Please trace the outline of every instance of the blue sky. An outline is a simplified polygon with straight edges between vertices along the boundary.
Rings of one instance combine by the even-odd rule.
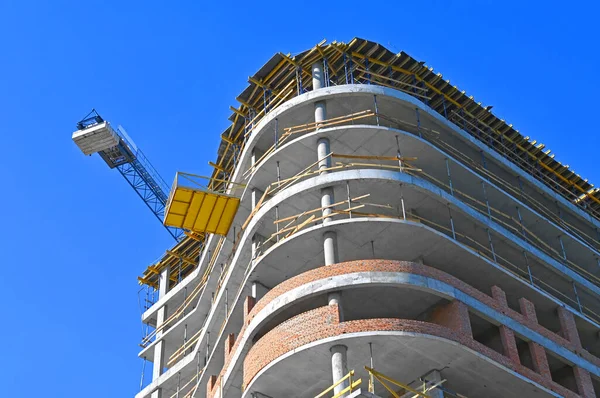
[[[42,394],[46,397],[132,397],[138,390],[142,362],[136,357],[141,334],[136,277],[171,244],[172,240],[115,169],[111,171],[97,155],[86,159],[70,139],[75,123],[93,107],[114,124],[122,124],[170,185],[177,170],[203,174],[209,173],[207,162],[215,159],[219,135],[228,125],[229,107],[247,84],[246,80],[276,52],[297,53],[324,39],[346,41],[356,36],[380,42],[395,52],[402,50],[423,61],[483,103],[522,132],[542,142],[582,176],[600,184],[597,153],[600,142],[597,123],[589,123],[597,113],[600,62],[596,13],[593,2],[552,6],[552,2],[472,1],[363,3],[347,1],[342,4],[289,2],[220,2],[86,1],[4,1],[0,1],[0,130],[2,141],[0,180],[4,187],[0,202],[5,226],[1,232],[2,263],[0,285],[3,306],[0,333],[0,383],[5,397],[25,397]]]

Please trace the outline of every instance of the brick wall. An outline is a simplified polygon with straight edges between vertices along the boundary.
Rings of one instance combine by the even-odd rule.
[[[558,313],[563,316],[561,336],[538,324],[534,306],[528,300],[523,301],[522,314],[507,307],[505,293],[498,287],[492,287],[492,297],[439,270],[418,263],[388,260],[359,260],[322,267],[307,272],[285,281],[269,291],[258,303],[251,297],[247,298],[244,304],[244,325],[229,354],[225,356],[225,364],[220,374],[221,378],[228,368],[230,359],[239,347],[240,341],[250,321],[263,309],[276,298],[289,291],[310,282],[334,276],[357,272],[405,272],[433,278],[445,282],[557,343],[575,352],[589,361],[600,366],[600,360],[582,348],[575,337],[574,320],[569,319],[570,313]],[[377,320],[363,320],[339,323],[337,306],[327,306],[297,316],[279,325],[264,336],[254,345],[244,361],[244,386],[268,363],[292,349],[328,336],[334,336],[342,330],[364,327],[368,330],[405,330],[415,326],[414,321],[393,319]],[[444,311],[435,309],[433,321],[438,324],[417,322],[421,332],[432,328],[436,331],[479,351],[485,355],[564,396],[578,396],[567,389],[551,381],[548,374],[542,367],[536,372],[520,364],[513,331],[501,324],[500,330],[504,351],[503,355],[473,340],[468,319],[468,308],[462,303],[455,301],[447,305]],[[582,369],[574,368],[579,390],[585,394],[593,390],[589,373]],[[269,343],[266,339],[272,333],[280,333],[279,337]],[[458,314],[459,318],[447,317],[446,312]],[[315,334],[313,329],[318,329],[319,333]]]
[[[482,354],[510,369],[565,397],[578,397],[579,395],[528,368],[513,362],[508,358],[474,340],[469,334],[433,323],[412,320],[388,318],[359,320],[344,322],[339,322],[337,304],[318,308],[301,314],[277,326],[262,337],[249,351],[244,361],[243,387],[247,386],[258,373],[270,363],[283,355],[307,344],[331,337],[342,336],[352,333],[386,331],[397,331],[417,333],[439,337],[454,341]],[[585,398],[591,398],[596,395],[588,395],[592,388],[586,392]],[[460,324],[460,321],[452,321],[451,324]]]

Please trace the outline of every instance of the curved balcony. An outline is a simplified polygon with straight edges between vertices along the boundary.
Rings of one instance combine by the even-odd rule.
[[[297,315],[320,308],[327,303],[325,296],[328,291],[342,291],[345,321],[361,321],[376,318],[402,317],[406,319],[435,320],[438,307],[440,313],[453,312],[453,307],[447,305],[448,300],[459,300],[472,313],[467,322],[475,340],[495,357],[506,352],[490,332],[498,325],[504,325],[511,328],[522,339],[539,342],[556,355],[563,356],[563,362],[554,362],[551,367],[561,369],[568,363],[576,363],[593,373],[600,374],[600,360],[577,346],[506,306],[502,292],[496,286],[492,289],[494,296],[490,297],[460,280],[436,269],[420,264],[400,261],[380,260],[361,260],[317,268],[287,280],[273,288],[244,315],[244,326],[235,342],[225,353],[225,364],[219,377],[223,390],[227,392],[231,386],[241,386],[241,363],[244,358],[244,385],[248,385],[255,375],[287,352],[278,349],[298,338],[309,339],[314,338],[314,333],[289,331],[288,326],[303,323],[313,326],[310,319],[297,320]],[[278,330],[284,330],[294,337],[277,336],[278,343],[268,339]],[[520,371],[535,380],[540,378],[513,364],[509,369]],[[506,358],[501,358],[499,363],[506,363]],[[264,354],[255,353],[264,349]],[[521,360],[513,358],[519,365]],[[279,390],[276,396],[284,394]],[[291,395],[299,394],[285,391]],[[235,396],[227,393],[223,396]]]
[[[318,187],[335,186],[337,198],[347,196],[347,192],[351,190],[350,201],[342,200],[334,210],[334,219],[344,218],[395,219],[421,224],[448,236],[480,255],[484,256],[518,276],[551,294],[574,308],[583,310],[587,315],[596,318],[598,301],[593,294],[598,288],[540,250],[530,245],[499,224],[423,179],[403,173],[380,170],[359,170],[340,171],[307,179],[283,190],[263,205],[254,216],[251,224],[258,226],[254,232],[262,233],[265,238],[262,244],[263,250],[316,223],[321,223],[320,208],[313,208],[314,204],[319,202]],[[367,227],[362,236],[369,237],[377,249],[398,246],[393,243],[391,234],[382,234],[377,231],[368,231]],[[355,242],[349,246],[362,247],[362,255],[346,260],[363,258],[370,253],[368,241],[360,244]],[[570,280],[560,274],[566,275],[585,287],[575,296]],[[430,250],[422,248],[425,258]],[[523,250],[531,254],[526,259],[523,254]],[[312,244],[319,248],[314,239],[307,247]]]
[[[544,184],[500,154],[458,127],[461,123],[456,124],[447,120],[414,97],[400,91],[375,85],[343,85],[306,93],[288,101],[266,115],[260,123],[249,134],[235,178],[239,180],[244,172],[251,166],[252,152],[256,150],[269,152],[273,147],[283,144],[282,136],[289,132],[287,139],[305,134],[314,130],[314,101],[327,100],[328,119],[324,125],[329,121],[332,125],[349,124],[370,124],[397,128],[422,137],[471,167],[484,178],[502,182],[504,187],[518,187],[520,183],[523,188],[521,194],[526,193],[527,204],[571,230],[593,246],[600,247],[596,232],[588,223],[600,228],[600,222],[591,218],[585,212],[555,193],[550,187],[557,183],[549,178]],[[555,212],[555,200],[578,216],[564,214],[560,218]],[[482,159],[483,152],[487,159]],[[486,132],[479,133],[485,136]]]
[[[389,375],[400,375],[400,379],[411,380],[433,368],[452,367],[463,361],[488,369],[489,375],[504,370],[507,380],[515,376],[510,388],[522,382],[521,388],[545,387],[544,395],[554,390],[563,396],[575,396],[567,387],[562,369],[574,360],[597,375],[599,359],[584,353],[589,362],[579,360],[581,352],[571,343],[507,307],[497,289],[493,298],[440,271],[420,264],[383,260],[364,260],[318,268],[286,281],[267,293],[245,317],[245,323],[234,345],[226,348],[225,365],[218,379],[225,396],[235,396],[240,391],[229,387],[241,384],[240,360],[244,359],[243,381],[245,397],[254,390],[273,396],[311,395],[314,391],[302,389],[309,385],[317,393],[329,384],[322,376],[328,373],[330,345],[346,343],[350,348],[349,361],[356,370],[367,364],[368,356],[363,353],[369,342],[373,343],[373,357],[380,371]],[[469,313],[481,314],[495,325],[507,325],[518,336],[540,342],[552,350],[564,346],[554,355],[566,355],[566,362],[550,364],[551,374],[542,375],[534,372],[521,355],[521,360],[502,355],[503,351],[491,337],[489,328],[494,326]],[[462,387],[469,385],[468,395],[478,396],[486,380],[474,377],[478,372],[459,374],[452,373]],[[343,292],[344,322],[341,322],[337,306],[322,306],[324,293],[334,290]],[[435,348],[426,356],[430,361],[418,360],[415,369],[399,366],[405,359],[408,364],[425,349]],[[433,338],[434,342],[409,338],[404,342],[388,338],[395,335],[389,332],[400,332],[401,336]],[[302,378],[302,382],[288,383],[280,372],[290,372]],[[502,396],[511,396],[514,392],[500,388],[496,392]],[[303,365],[302,373],[293,372],[290,367]],[[461,348],[456,350],[446,343],[457,343]],[[438,346],[438,338],[450,341]],[[209,397],[214,389],[214,385],[209,387]],[[373,302],[377,302],[377,309],[373,312]],[[319,370],[312,373],[313,366]],[[408,355],[405,350],[414,350]]]

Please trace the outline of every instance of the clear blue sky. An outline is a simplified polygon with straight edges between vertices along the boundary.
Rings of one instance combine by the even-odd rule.
[[[153,2],[16,1],[4,0],[0,2],[0,128],[2,148],[0,167],[2,221],[0,291],[2,306],[0,325],[0,383],[5,397],[132,397],[138,390],[142,361],[136,358],[141,332],[136,276],[171,244],[171,239],[115,169],[111,171],[97,155],[86,159],[70,139],[75,123],[93,107],[114,124],[122,124],[169,183],[177,170],[208,174],[207,161],[215,159],[219,134],[228,126],[229,106],[246,86],[246,80],[277,51],[295,53],[313,46],[322,39],[347,41],[356,36],[380,42],[395,52],[403,50],[430,65],[484,104],[494,105],[494,112],[558,153],[556,158],[572,166],[582,176],[600,184],[598,123],[592,123],[600,96],[597,13],[592,1],[574,3],[491,1],[452,1],[371,3],[281,2],[259,6],[257,2]]]

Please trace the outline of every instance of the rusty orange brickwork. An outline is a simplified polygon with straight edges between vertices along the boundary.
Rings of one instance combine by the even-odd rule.
[[[254,344],[244,360],[244,387],[248,384],[256,374],[273,360],[295,348],[328,337],[361,331],[378,331],[382,330],[415,332],[429,334],[455,341],[477,351],[532,380],[566,397],[580,396],[551,380],[544,348],[532,342],[530,348],[536,372],[520,364],[514,332],[501,324],[500,331],[503,345],[504,355],[474,340],[471,333],[467,305],[454,300],[442,309],[434,309],[429,323],[398,319],[375,319],[339,322],[337,306],[325,306],[299,315],[277,326]],[[237,350],[249,324],[256,315],[276,298],[295,288],[311,282],[335,276],[359,272],[404,272],[433,278],[446,283],[502,313],[595,364],[600,366],[600,360],[581,347],[573,316],[567,309],[559,310],[558,316],[562,317],[560,334],[555,333],[538,324],[534,305],[526,299],[520,300],[521,312],[515,311],[508,307],[505,294],[499,286],[492,287],[492,296],[485,294],[460,280],[437,269],[413,262],[386,260],[360,260],[331,265],[311,270],[283,282],[272,289],[257,303],[253,297],[247,297],[244,303],[244,325],[233,345],[228,337],[226,341],[229,351],[225,357],[225,362],[219,377],[223,377],[230,364],[231,358]],[[586,398],[595,396],[589,372],[575,366],[574,373],[578,389]],[[208,389],[208,396],[212,398],[217,382]]]

